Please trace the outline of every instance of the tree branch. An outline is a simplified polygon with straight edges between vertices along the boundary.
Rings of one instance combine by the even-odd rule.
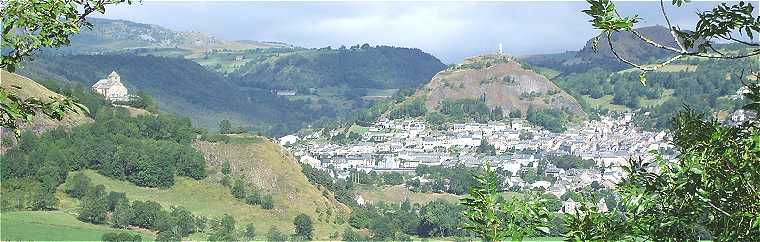
[[[686,49],[681,42],[676,34],[674,29],[671,23],[664,6],[664,0],[660,0],[660,6],[662,14],[664,17],[668,26],[668,28],[672,37],[673,37],[677,44],[680,48],[682,52],[686,52]]]
[[[607,41],[611,51],[615,57],[621,61],[634,67],[644,72],[655,71],[660,68],[671,63],[676,60],[684,56],[683,54],[679,54],[674,56],[667,60],[661,63],[651,66],[640,65],[633,62],[624,58],[617,53],[611,40],[611,33],[607,33]]]

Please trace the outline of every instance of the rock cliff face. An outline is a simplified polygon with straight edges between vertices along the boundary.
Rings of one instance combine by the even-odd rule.
[[[466,59],[463,64],[440,72],[434,76],[430,82],[415,95],[420,96],[425,96],[428,109],[437,108],[443,100],[476,99],[484,97],[486,104],[492,108],[499,106],[506,112],[516,109],[521,111],[524,115],[531,106],[538,109],[549,108],[565,108],[574,114],[583,117],[587,116],[577,101],[545,77],[533,71],[525,69],[521,64],[506,56],[500,55],[483,55]]]

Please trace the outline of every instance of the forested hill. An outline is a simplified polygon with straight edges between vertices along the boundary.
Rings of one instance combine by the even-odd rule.
[[[361,46],[357,45],[349,48],[342,47],[337,49],[327,48],[304,50],[274,55],[260,61],[249,62],[230,74],[231,80],[242,86],[265,88],[297,89],[320,88],[334,86],[345,86],[355,88],[376,88],[380,89],[395,88],[414,88],[428,80],[437,72],[443,69],[445,65],[435,57],[418,49],[384,46],[373,47],[365,44]]]
[[[648,117],[640,114],[638,122],[649,128],[664,129],[670,122],[671,117],[685,105],[702,112],[714,115],[720,119],[729,118],[731,113],[742,105],[741,101],[735,101],[735,94],[743,83],[733,75],[738,75],[748,66],[757,66],[758,58],[734,60],[720,60],[692,57],[682,58],[656,71],[648,73],[647,87],[642,85],[639,80],[640,71],[621,62],[614,57],[605,38],[600,38],[598,45],[598,52],[594,53],[591,47],[592,40],[589,40],[583,49],[557,54],[538,55],[522,58],[520,61],[548,76],[560,87],[577,98],[582,103],[586,103],[586,111],[592,114],[603,114],[609,112],[626,112],[651,113]],[[660,63],[672,55],[665,50],[650,46],[631,33],[625,32],[612,35],[615,50],[622,56],[636,63]],[[675,42],[667,29],[661,26],[653,26],[636,29],[656,42],[674,46]],[[724,53],[747,53],[743,46],[732,44],[719,44],[714,47]]]
[[[288,124],[295,126],[302,125],[303,120],[311,120],[328,112],[321,112],[301,103],[274,96],[267,91],[241,91],[219,74],[208,70],[196,63],[185,59],[121,54],[122,55],[81,55],[59,56],[40,56],[30,63],[26,63],[19,73],[38,80],[51,80],[78,83],[88,87],[114,70],[121,75],[122,80],[132,93],[144,91],[154,96],[161,110],[191,118],[196,126],[214,128],[221,119],[229,119],[238,124],[250,123],[259,125]]]
[[[229,120],[236,126],[274,136],[284,135],[311,124],[328,122],[336,118],[352,114],[378,100],[389,98],[401,89],[412,89],[420,86],[445,67],[437,58],[418,49],[384,46],[357,45],[347,48],[300,48],[277,42],[235,41],[220,40],[205,33],[176,31],[156,25],[144,24],[121,20],[92,19],[93,28],[71,38],[71,46],[56,50],[46,50],[18,72],[37,80],[73,82],[88,87],[112,71],[118,72],[131,92],[144,91],[153,96],[163,111],[189,117],[199,126],[214,129],[221,120]]]
[[[570,51],[558,54],[539,55],[529,56],[521,59],[527,63],[533,65],[547,67],[565,72],[583,71],[593,68],[601,68],[613,70],[628,69],[627,65],[617,60],[610,49],[606,36],[600,35],[598,40],[597,49],[593,50],[593,39],[588,40],[583,48],[577,51]],[[649,60],[666,58],[669,52],[660,48],[654,47],[642,41],[631,32],[617,32],[612,35],[612,41],[618,54],[627,59],[637,63]],[[672,37],[669,30],[665,27],[657,25],[639,28],[636,31],[658,43],[663,43],[672,47],[677,47],[675,42]]]

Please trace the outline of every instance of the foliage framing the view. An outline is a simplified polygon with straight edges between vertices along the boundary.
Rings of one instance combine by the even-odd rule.
[[[754,36],[760,34],[760,16],[753,17],[754,5],[743,1],[730,6],[724,3],[708,11],[696,13],[699,19],[696,25],[696,29],[692,31],[682,30],[677,26],[672,25],[666,11],[664,1],[660,0],[660,8],[673,38],[677,44],[676,47],[658,43],[643,35],[634,29],[635,24],[642,19],[636,15],[631,17],[622,17],[617,11],[615,4],[610,0],[587,0],[591,8],[582,11],[592,18],[591,22],[593,27],[602,31],[602,35],[606,37],[606,41],[615,57],[621,61],[642,71],[639,78],[642,85],[646,85],[646,73],[657,70],[683,57],[691,56],[698,57],[724,59],[737,59],[760,55],[760,43],[754,42]],[[612,33],[626,31],[632,33],[647,44],[672,52],[674,55],[666,60],[656,64],[636,63],[625,58],[616,52],[612,39]],[[714,44],[719,41],[725,41],[742,44],[751,49],[747,52],[738,54],[727,54],[715,49]],[[686,0],[673,0],[672,4],[679,7],[684,4]],[[596,37],[592,43],[595,50],[598,43],[599,37]],[[733,36],[736,32],[743,37]],[[745,35],[750,41],[742,39]]]
[[[673,143],[679,153],[676,161],[669,161],[660,156],[648,164],[633,158],[627,168],[628,176],[615,188],[621,199],[621,206],[608,212],[599,210],[592,204],[581,202],[578,208],[564,215],[565,239],[569,241],[649,240],[656,241],[695,241],[699,239],[713,239],[719,241],[749,241],[760,237],[760,198],[757,162],[760,158],[760,121],[757,116],[738,125],[723,124],[715,120],[706,120],[702,115],[687,108],[672,119]],[[616,12],[614,4],[607,0],[588,0],[592,7],[584,12],[593,17],[592,26],[602,30],[615,57],[641,71],[640,82],[646,86],[646,74],[685,56],[721,59],[738,59],[760,54],[760,49],[737,55],[726,55],[714,49],[710,44],[715,39],[737,42],[750,47],[758,47],[756,43],[743,41],[732,37],[731,33],[744,33],[752,41],[754,33],[760,31],[760,17],[755,20],[752,16],[752,5],[741,2],[732,6],[722,4],[711,11],[697,13],[700,19],[695,32],[685,32],[671,26],[664,9],[664,2],[660,3],[672,34],[680,49],[665,46],[651,41],[635,31],[632,27],[640,20],[637,16],[623,18]],[[494,199],[497,195],[494,182],[479,178],[480,185],[473,187],[469,198],[462,203],[467,206],[467,213],[473,223],[469,228],[485,240],[503,240],[510,229],[500,227],[506,216],[496,213],[501,206]],[[676,56],[655,65],[641,65],[627,60],[616,53],[611,40],[611,33],[621,31],[630,31],[648,44],[676,52]],[[738,78],[747,86],[745,111],[756,114],[760,112],[760,86],[742,75]],[[679,6],[684,2],[676,0],[673,4]],[[596,48],[598,36],[592,44]],[[760,77],[755,71],[754,81]],[[708,53],[708,48],[716,53]]]
[[[485,241],[502,241],[508,239],[515,241],[520,241],[529,236],[534,236],[538,234],[546,234],[550,231],[546,225],[549,219],[549,212],[541,199],[535,197],[505,199],[499,194],[496,173],[488,165],[482,174],[474,176],[479,184],[470,188],[466,197],[461,200],[466,209],[464,213],[468,220],[464,228],[478,235]]]
[[[105,6],[123,3],[131,4],[134,0],[118,0],[54,1],[30,0],[9,0],[0,2],[2,17],[2,55],[0,59],[0,68],[13,72],[23,60],[28,58],[41,48],[56,48],[68,45],[70,35],[79,33],[81,26],[92,27],[86,20],[86,17],[94,12],[105,13]],[[77,111],[89,112],[85,107],[68,98],[51,97],[51,101],[46,102],[36,98],[21,99],[11,90],[0,88],[0,127],[12,129],[17,136],[20,134],[18,122],[31,122],[33,117],[39,112],[53,119],[61,120],[67,111]]]

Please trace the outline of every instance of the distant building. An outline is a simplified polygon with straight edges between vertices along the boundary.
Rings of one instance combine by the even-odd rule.
[[[106,79],[102,79],[95,83],[92,87],[93,90],[102,95],[108,100],[112,101],[129,101],[129,97],[127,88],[123,84],[120,80],[120,76],[114,71],[111,72]]]
[[[271,90],[271,94],[272,93],[278,96],[295,96],[297,92],[296,90],[286,90],[274,89],[276,90]]]
[[[355,200],[357,204],[358,205],[364,207],[365,205],[365,201],[362,196],[357,194]]]
[[[279,141],[280,145],[284,145],[283,146],[292,144],[296,143],[299,139],[299,137],[294,135],[287,135],[280,138],[279,137]]]

